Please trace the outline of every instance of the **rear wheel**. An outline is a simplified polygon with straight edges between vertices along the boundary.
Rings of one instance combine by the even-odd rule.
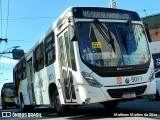
[[[68,115],[71,109],[71,107],[70,106],[62,105],[60,99],[59,95],[57,90],[55,90],[53,95],[52,96],[52,102],[51,100],[52,104],[53,105],[54,105],[55,110],[58,115],[60,116],[64,116]]]
[[[2,109],[5,109],[3,110],[7,109],[7,107],[6,103],[3,103],[2,105]]]
[[[24,103],[23,97],[22,94],[20,99],[21,105],[21,107],[22,111],[26,111],[26,107]]]
[[[34,110],[34,106],[29,105],[25,105],[24,102],[22,95],[21,96],[21,100],[20,98],[21,102],[21,109],[24,111],[33,111]]]

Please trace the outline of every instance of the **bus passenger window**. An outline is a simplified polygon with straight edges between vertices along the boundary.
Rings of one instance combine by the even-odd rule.
[[[51,34],[45,39],[44,44],[45,58],[45,66],[47,66],[51,64],[55,61],[55,47],[54,34],[53,33]]]
[[[27,61],[23,60],[22,67],[22,78],[23,80],[26,79],[26,62]]]
[[[44,64],[44,60],[43,47],[43,43],[41,43],[35,50],[35,60],[34,65],[36,73],[37,72],[41,70],[42,68],[43,70]]]

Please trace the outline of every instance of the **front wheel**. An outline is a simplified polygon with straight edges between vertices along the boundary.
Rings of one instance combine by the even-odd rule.
[[[148,98],[152,101],[159,100],[159,95],[158,91],[156,91],[156,95],[148,95]]]
[[[58,92],[58,90],[55,90],[53,95],[52,96],[52,103],[54,106],[56,113],[60,116],[64,116],[68,115],[69,111],[70,113],[70,109],[71,107],[70,106],[62,105],[60,99]]]
[[[102,103],[107,110],[110,111],[114,110],[117,106],[119,103],[118,101],[107,101],[109,102],[104,102]]]

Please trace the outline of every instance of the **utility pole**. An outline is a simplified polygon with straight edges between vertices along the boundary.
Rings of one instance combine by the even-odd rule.
[[[6,39],[0,38],[0,44],[3,40],[4,41],[7,43],[7,40],[9,39],[5,38]]]
[[[116,0],[110,0],[109,7],[112,8],[117,8],[116,4]]]

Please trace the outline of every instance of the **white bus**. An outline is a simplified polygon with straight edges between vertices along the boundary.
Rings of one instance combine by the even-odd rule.
[[[42,38],[37,42],[35,46],[31,48],[15,67],[13,71],[14,75],[14,83],[17,90],[16,94],[18,99],[17,102],[21,105],[22,109],[31,108],[40,105],[52,105],[59,115],[65,115],[72,106],[76,106],[97,103],[101,103],[110,110],[116,107],[120,101],[132,100],[137,97],[156,93],[156,85],[154,79],[154,68],[151,54],[149,48],[147,35],[139,15],[135,12],[117,9],[96,7],[70,7],[60,16]]]

